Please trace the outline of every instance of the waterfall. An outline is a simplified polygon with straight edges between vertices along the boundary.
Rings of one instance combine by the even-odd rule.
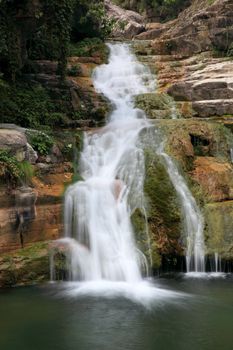
[[[170,156],[166,154],[163,147],[163,142],[157,149],[157,154],[161,156],[164,160],[165,165],[169,176],[172,183],[178,195],[180,200],[182,213],[183,217],[184,229],[186,237],[186,268],[188,273],[193,272],[205,272],[205,248],[203,231],[204,229],[204,222],[203,217],[197,204],[184,179],[182,175],[180,174],[176,165]]]
[[[142,111],[133,107],[133,96],[137,94],[146,93],[154,90],[155,86],[153,77],[148,69],[141,64],[131,52],[128,46],[124,44],[109,44],[110,54],[109,63],[96,68],[93,77],[95,89],[105,95],[111,102],[113,110],[105,127],[93,133],[86,133],[84,139],[84,145],[80,160],[80,173],[83,179],[68,188],[65,197],[65,213],[64,217],[66,242],[69,242],[70,256],[70,267],[72,280],[95,281],[99,280],[137,282],[142,280],[142,270],[147,271],[147,263],[143,253],[138,250],[135,243],[133,229],[130,218],[136,208],[144,208],[143,197],[144,175],[144,155],[142,150],[138,145],[138,137],[141,130],[149,125]]]
[[[95,69],[93,76],[94,85],[96,90],[104,95],[112,103],[112,111],[106,126],[93,132],[88,132],[84,134],[83,150],[80,157],[79,169],[82,180],[75,183],[68,188],[65,195],[64,223],[65,237],[59,241],[63,252],[66,257],[70,280],[87,282],[94,282],[95,291],[97,281],[122,282],[133,285],[143,282],[143,272],[148,271],[147,260],[142,252],[137,248],[134,237],[134,232],[131,221],[131,216],[136,209],[140,209],[146,220],[146,215],[143,190],[144,186],[145,166],[143,149],[139,144],[139,135],[142,130],[151,126],[142,110],[134,108],[134,95],[152,92],[155,88],[155,80],[148,68],[139,63],[127,44],[109,44],[110,53],[109,62]],[[164,159],[168,173],[180,199],[184,218],[185,230],[187,237],[187,271],[204,271],[204,256],[203,219],[199,209],[183,178],[172,160],[160,146],[155,151]],[[54,252],[51,256],[51,281],[55,275]],[[150,238],[145,224],[148,246],[150,243]],[[162,291],[164,295],[172,295],[170,293]],[[151,295],[150,289],[147,295]]]
[[[221,263],[221,256],[216,252],[214,253],[215,269],[215,273],[220,273],[222,272]]]

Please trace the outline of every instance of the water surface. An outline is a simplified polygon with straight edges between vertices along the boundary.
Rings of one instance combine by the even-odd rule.
[[[182,296],[178,298],[162,298],[158,297],[148,309],[140,303],[132,302],[128,298],[114,297],[105,298],[98,296],[67,296],[64,292],[67,284],[54,284],[23,288],[17,288],[0,292],[0,308],[1,312],[0,325],[0,349],[9,350],[91,350],[156,350],[219,350],[232,350],[233,338],[233,277],[214,279],[194,279],[177,277],[176,279],[161,279],[155,282],[160,288],[176,292]]]

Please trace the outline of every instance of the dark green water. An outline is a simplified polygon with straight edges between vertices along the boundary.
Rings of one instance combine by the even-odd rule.
[[[118,350],[214,350],[233,350],[233,280],[231,276],[225,279],[200,280],[177,278],[178,279],[159,280],[160,287],[166,288],[187,293],[189,296],[176,301],[166,300],[155,302],[153,307],[149,310],[127,299],[122,298],[106,299],[99,297],[79,297],[67,298],[60,294],[61,285],[47,285],[32,287],[11,289],[0,293],[0,350]]]

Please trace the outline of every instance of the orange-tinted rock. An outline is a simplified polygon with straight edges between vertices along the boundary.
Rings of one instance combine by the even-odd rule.
[[[222,162],[216,158],[210,157],[198,157],[194,162],[194,169],[191,173],[192,178],[200,185],[205,196],[209,201],[220,201],[233,199],[233,168],[232,164],[226,162]]]
[[[66,186],[71,182],[72,173],[68,162],[63,164],[51,167],[48,173],[32,179],[31,195],[27,199],[22,191],[22,196],[18,195],[20,188],[10,192],[4,187],[2,187],[0,193],[1,202],[0,207],[0,253],[22,248],[22,245],[26,246],[34,242],[57,239],[62,235],[63,229],[62,219],[63,205],[63,196]],[[37,196],[36,202],[29,200],[34,198],[33,193]],[[20,214],[24,215],[20,221]]]

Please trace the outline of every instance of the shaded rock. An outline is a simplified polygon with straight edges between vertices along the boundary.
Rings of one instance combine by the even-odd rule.
[[[162,27],[162,25],[161,24],[161,28],[159,28],[148,30],[139,34],[135,36],[135,39],[140,40],[150,40],[158,38],[166,29]]]
[[[0,149],[6,150],[10,152],[12,155],[16,156],[17,160],[20,161],[24,160],[26,156],[27,144],[27,140],[23,132],[17,130],[11,129],[0,129]]]
[[[107,0],[105,0],[105,6],[107,13],[108,17],[112,18],[115,20],[114,27],[112,33],[113,37],[122,37],[127,39],[131,39],[138,34],[144,31],[145,29],[144,20],[143,16],[142,16],[136,12],[132,11],[125,10],[116,5],[114,5],[111,1]]]
[[[212,5],[206,0],[194,0],[191,6],[181,13],[176,21],[166,25],[168,30],[160,36],[161,37],[153,42],[153,47],[158,54],[178,54],[182,57],[187,57],[205,51],[210,51],[213,47],[218,50],[227,51],[229,48],[233,39],[233,32],[232,28],[233,24],[233,5],[231,0],[216,0]]]
[[[22,188],[18,188],[15,192],[15,202],[16,208],[17,218],[20,223],[25,223],[23,222],[34,220],[36,216],[36,212],[35,205],[37,197],[37,194],[35,190],[34,190],[30,187],[20,187]]]
[[[192,107],[195,112],[195,115],[201,117],[205,118],[213,116],[233,115],[233,99],[229,99],[231,100],[215,100],[201,101],[197,101],[192,104]]]
[[[35,60],[37,61],[33,61],[34,66],[35,64],[35,69],[37,73],[43,73],[51,75],[56,75],[57,73],[57,69],[58,65],[57,62],[52,61],[48,60]]]

